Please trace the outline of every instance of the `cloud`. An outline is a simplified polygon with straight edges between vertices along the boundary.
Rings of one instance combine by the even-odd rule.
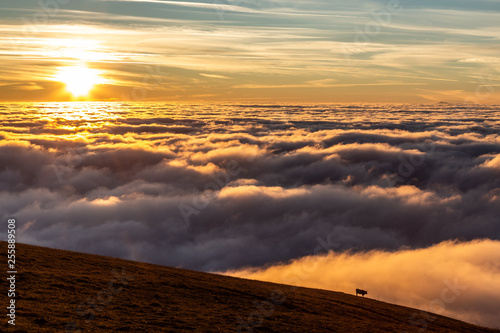
[[[500,155],[498,155],[496,156],[490,160],[489,160],[482,165],[483,166],[487,168],[500,169]]]
[[[229,77],[221,75],[211,74],[204,73],[200,73],[201,76],[212,78],[225,79],[229,79]]]
[[[264,267],[308,257],[318,252],[335,251],[335,255],[356,258],[356,253],[398,253],[402,248],[412,252],[448,240],[500,239],[500,182],[498,163],[500,151],[499,126],[496,107],[474,107],[445,104],[431,105],[330,105],[230,104],[106,103],[80,103],[0,104],[2,123],[0,150],[0,219],[16,218],[21,232],[19,242],[99,254],[206,271],[240,270],[245,267]],[[377,285],[369,288],[382,298],[386,290]],[[428,283],[441,286],[443,282],[432,276]],[[480,317],[481,322],[490,323],[488,317]]]
[[[252,268],[226,272],[225,274],[238,277],[337,291],[353,294],[357,287],[368,291],[368,297],[392,303],[408,306],[478,324],[500,328],[500,310],[494,304],[500,303],[500,241],[478,240],[465,243],[447,241],[430,247],[416,250],[403,249],[392,252],[376,251],[357,253],[348,252],[342,253],[331,251],[327,254],[319,254],[264,268]],[[426,328],[424,322],[434,320],[417,311],[414,315],[408,318],[400,318],[422,329]]]
[[[107,1],[130,2],[153,3],[159,4],[179,6],[183,6],[195,8],[213,9],[218,10],[223,12],[226,11],[236,12],[251,13],[258,13],[259,11],[246,7],[225,4],[213,3],[198,2],[180,1],[156,0],[100,0],[103,1]]]
[[[274,1],[269,0],[228,2],[148,0],[106,1],[82,0],[45,11],[37,2],[22,4],[9,1],[8,17],[0,15],[0,38],[3,42],[0,52],[4,60],[0,68],[2,90],[0,100],[11,101],[63,101],[72,99],[61,83],[51,80],[61,67],[88,64],[108,81],[92,92],[88,99],[95,100],[258,101],[317,102],[413,102],[440,101],[459,102],[475,100],[478,73],[498,73],[498,58],[494,49],[498,28],[498,9],[491,1],[474,2],[474,6],[463,3],[441,2],[395,7],[379,1],[324,2]],[[478,99],[478,103],[497,103],[499,99],[498,89]]]
[[[478,57],[480,58],[475,58],[463,59],[459,60],[459,62],[468,63],[498,63],[500,62],[500,58],[494,57],[486,57],[482,58]]]
[[[269,7],[269,4],[264,2],[259,2],[257,6],[257,2],[253,1],[241,1],[239,5],[235,5],[211,2],[213,3],[202,2],[180,1],[158,0],[101,0],[99,1],[118,2],[136,2],[168,5],[204,9],[211,9],[216,11],[221,15],[225,12],[247,13],[252,14],[290,15],[291,16],[316,16],[352,18],[360,18],[360,16],[346,15],[340,15],[334,11],[327,13],[316,11],[309,11],[305,10],[299,11],[292,8],[286,8],[281,6],[281,8],[267,10],[262,7]],[[251,6],[242,6],[245,4],[249,5]],[[256,7],[258,8],[250,8],[252,7]]]

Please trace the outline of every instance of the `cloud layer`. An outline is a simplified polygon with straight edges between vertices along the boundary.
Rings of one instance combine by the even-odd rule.
[[[296,285],[306,287],[340,291],[352,294],[358,287],[368,291],[368,297],[419,309],[490,327],[500,327],[500,311],[497,306],[500,302],[500,241],[479,240],[467,243],[445,242],[428,248],[415,250],[402,250],[395,252],[374,251],[363,253],[337,253],[331,252],[327,255],[310,256],[265,269],[253,269],[227,272],[227,274],[239,277]],[[416,331],[424,331],[434,318],[422,312],[418,311],[406,319],[410,324],[416,326]]]
[[[320,253],[351,251],[418,249],[449,240],[500,239],[500,128],[498,108],[439,105],[406,106],[402,105],[194,105],[135,103],[48,103],[44,104],[0,104],[2,127],[0,133],[0,217],[5,220],[14,216],[18,221],[20,242],[93,253],[207,271],[222,271],[270,265]]]

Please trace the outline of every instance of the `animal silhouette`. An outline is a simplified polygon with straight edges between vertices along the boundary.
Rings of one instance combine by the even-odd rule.
[[[356,296],[361,295],[364,297],[368,292],[364,290],[358,289],[356,289]]]

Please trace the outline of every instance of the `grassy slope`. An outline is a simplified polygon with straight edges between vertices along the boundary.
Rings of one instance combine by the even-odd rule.
[[[11,332],[65,332],[67,322],[74,322],[84,332],[108,332],[119,331],[142,332],[178,332],[187,331],[210,332],[237,332],[239,326],[242,332],[482,332],[500,332],[475,326],[451,319],[435,315],[425,330],[409,323],[424,323],[422,313],[417,310],[342,293],[313,289],[301,288],[216,275],[92,255],[18,244],[17,250],[18,288],[17,317],[15,329],[6,323],[6,315],[0,330]],[[85,321],[90,317],[88,304],[78,307],[93,298],[96,302],[95,318]],[[7,305],[6,281],[3,277],[1,284],[1,304]],[[112,273],[112,269],[130,278],[119,283]],[[0,246],[3,260],[6,264],[6,243],[1,241]],[[267,302],[259,316],[255,303]],[[253,313],[254,324],[248,322],[249,316]],[[238,318],[246,322],[245,327]],[[110,281],[114,290],[110,291]]]

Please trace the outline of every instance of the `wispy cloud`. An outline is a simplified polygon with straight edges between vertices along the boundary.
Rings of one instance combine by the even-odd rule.
[[[48,100],[60,98],[50,88],[55,82],[48,82],[58,67],[84,63],[103,72],[109,80],[102,91],[102,98],[118,98],[138,86],[149,90],[148,97],[160,99],[164,96],[211,96],[216,100],[232,88],[232,98],[250,98],[245,89],[253,90],[253,98],[274,100],[286,90],[290,90],[289,98],[308,101],[310,93],[301,92],[300,88],[316,88],[318,101],[354,101],[355,96],[375,102],[405,100],[422,102],[441,96],[452,102],[463,102],[466,97],[475,97],[478,77],[489,71],[496,75],[500,70],[494,45],[499,24],[494,20],[496,11],[472,10],[468,7],[448,9],[437,6],[410,5],[402,2],[400,11],[387,16],[388,4],[377,1],[331,2],[314,1],[307,4],[299,1],[243,1],[235,3],[160,0],[94,1],[83,0],[59,8],[43,20],[34,20],[35,15],[45,12],[37,5],[23,6],[10,4],[9,18],[0,16],[0,58],[0,73],[8,89],[0,94],[2,99],[24,96],[38,100],[40,95],[21,93],[18,83],[36,82]],[[152,67],[161,72],[163,85],[144,84]],[[499,93],[496,89],[480,102],[486,103],[500,101]],[[436,93],[421,92],[424,85]],[[175,94],[164,93],[174,90]]]
[[[255,6],[256,8],[212,2],[208,3],[204,2],[176,1],[164,0],[100,0],[98,1],[113,2],[131,2],[150,3],[185,7],[207,9],[211,9],[222,15],[225,12],[231,12],[255,14],[287,15],[294,16],[320,16],[325,17],[348,18],[362,18],[361,16],[349,15],[344,15],[336,13],[333,10],[326,13],[317,11],[313,12],[305,10],[295,10],[286,8],[271,10],[267,10],[261,7]],[[251,2],[249,3],[253,4],[255,3]]]
[[[130,2],[151,3],[180,6],[186,7],[197,8],[205,8],[223,11],[237,12],[248,13],[259,13],[259,11],[251,8],[233,5],[213,3],[198,2],[180,1],[158,0],[99,0],[109,2],[111,1],[116,2]]]
[[[210,78],[223,79],[229,79],[229,77],[221,75],[211,74],[204,73],[200,73],[200,75],[206,77]]]

